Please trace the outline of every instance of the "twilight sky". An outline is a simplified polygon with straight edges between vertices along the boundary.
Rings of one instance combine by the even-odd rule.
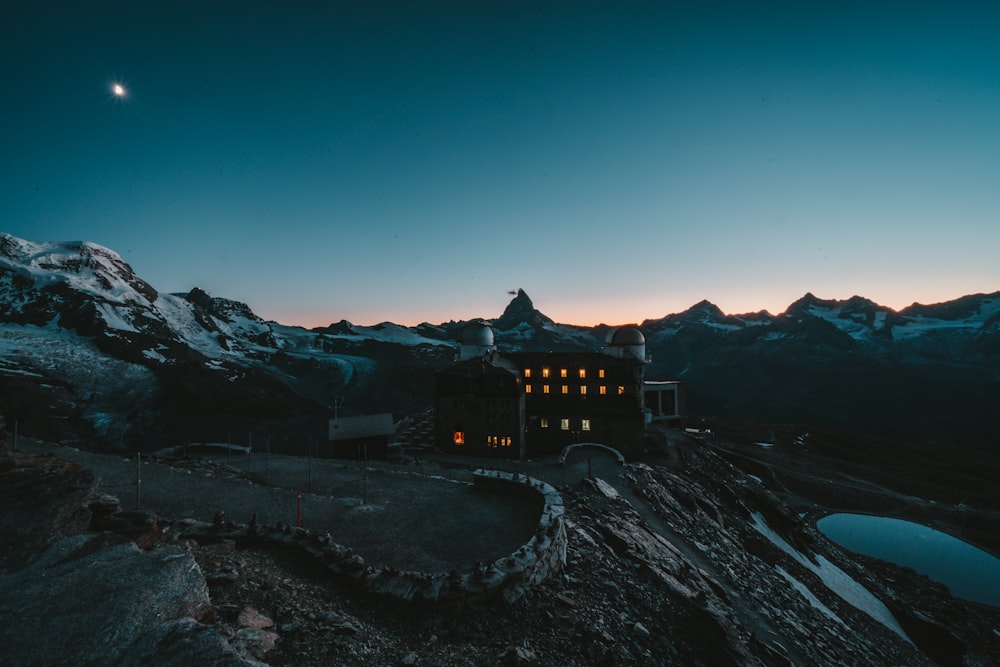
[[[893,309],[1000,289],[1000,10],[995,2],[528,2],[504,1],[130,2],[17,0],[5,6],[0,37],[0,230],[34,241],[92,240],[116,251],[159,291],[184,292],[198,285],[212,294],[245,301],[263,318],[311,326],[347,319],[358,324],[438,322],[500,315],[512,289],[525,288],[541,311],[565,324],[625,323],[681,311],[705,298],[732,314],[767,309],[776,314],[806,292],[839,300],[859,293]],[[111,94],[116,81],[128,90],[124,99]]]

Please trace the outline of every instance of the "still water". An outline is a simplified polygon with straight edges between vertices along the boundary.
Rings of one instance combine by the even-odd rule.
[[[885,517],[841,513],[830,515],[819,520],[816,525],[823,534],[847,549],[880,559],[909,567],[947,586],[954,596],[1000,607],[1000,559],[980,549],[940,531],[908,521]]]

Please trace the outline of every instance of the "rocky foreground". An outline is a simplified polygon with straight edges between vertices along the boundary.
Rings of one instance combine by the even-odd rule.
[[[121,512],[112,499],[98,493],[98,476],[79,465],[56,458],[7,452],[0,464],[0,665],[257,665],[465,665],[470,664],[647,665],[991,665],[1000,664],[1000,609],[953,599],[945,588],[912,571],[847,553],[824,539],[806,519],[801,506],[791,507],[754,477],[734,467],[704,443],[681,437],[658,463],[631,463],[563,490],[568,546],[566,568],[510,605],[497,598],[444,604],[405,603],[360,591],[356,584],[333,577],[319,563],[293,548],[243,548],[233,541],[193,540],[169,529],[170,521],[148,513]]]

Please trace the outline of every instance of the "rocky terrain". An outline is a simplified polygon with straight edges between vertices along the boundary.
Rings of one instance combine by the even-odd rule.
[[[919,449],[889,475],[884,468],[836,455],[835,434],[811,435],[812,442],[795,442],[802,432],[776,432],[764,448],[754,424],[717,423],[696,433],[666,432],[655,456],[621,466],[592,452],[589,463],[524,462],[523,470],[563,488],[568,544],[565,568],[511,604],[498,597],[445,604],[407,603],[361,591],[355,583],[336,577],[302,550],[242,547],[232,541],[198,541],[173,532],[168,516],[158,515],[152,489],[146,512],[117,512],[100,480],[105,464],[95,457],[87,468],[59,457],[7,451],[0,466],[0,646],[0,664],[265,664],[278,665],[367,664],[437,665],[496,664],[581,665],[601,664],[770,665],[988,665],[1000,663],[1000,609],[952,598],[946,588],[913,571],[845,552],[818,533],[812,519],[830,509],[879,511],[933,523],[996,551],[981,538],[996,535],[1000,508],[988,489],[998,464],[986,458],[970,468],[960,458],[940,466],[938,479],[914,474],[925,465]],[[225,465],[182,461],[186,476],[209,477],[209,487],[242,471]],[[404,528],[383,511],[377,533],[350,545],[364,553],[364,539],[395,541],[400,555],[412,547],[394,537]],[[432,493],[443,469],[426,462],[426,493]],[[889,452],[894,443],[870,439],[864,446]]]
[[[495,465],[560,489],[562,520],[553,534],[540,530],[536,503],[468,492],[477,462],[437,458],[345,469],[304,456],[323,438],[330,412],[416,414],[430,406],[433,374],[451,363],[464,322],[361,326],[342,321],[311,331],[261,320],[248,306],[193,289],[185,294],[160,294],[111,250],[91,243],[35,243],[0,233],[0,417],[6,449],[0,456],[0,665],[266,664],[277,665],[373,664],[1000,665],[1000,610],[951,596],[947,588],[912,570],[844,551],[817,532],[815,521],[833,511],[912,519],[1000,555],[996,404],[1000,403],[1000,292],[894,311],[857,296],[840,302],[806,295],[781,314],[727,315],[708,302],[640,324],[651,357],[646,378],[683,380],[688,410],[684,430],[650,431],[643,457],[622,465],[598,452],[576,452],[570,460],[505,461]],[[566,548],[544,580],[438,602],[373,593],[372,572],[491,582],[500,568],[519,573],[531,545],[551,538]],[[522,289],[491,323],[500,350],[598,350],[609,328],[558,324],[540,312]],[[153,457],[154,452],[195,442],[232,443],[254,452],[244,460]],[[304,485],[308,534],[289,528]]]

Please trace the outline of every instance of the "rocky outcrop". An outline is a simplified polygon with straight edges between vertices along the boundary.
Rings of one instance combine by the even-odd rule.
[[[206,581],[192,555],[179,546],[162,545],[146,551],[126,536],[108,532],[84,532],[93,516],[89,504],[108,505],[108,499],[93,497],[97,477],[77,465],[47,457],[17,455],[0,458],[0,512],[4,550],[0,582],[0,665],[146,665],[154,658],[157,665],[211,664],[232,667],[256,665],[213,628],[198,623],[212,611]],[[142,517],[122,517],[121,525],[144,526]]]
[[[54,544],[28,567],[6,576],[3,587],[6,593],[0,595],[0,616],[16,615],[16,623],[0,622],[0,642],[6,654],[19,656],[20,664],[54,664],[71,653],[78,664],[97,664],[127,652],[133,643],[157,629],[162,623],[188,617],[199,619],[210,607],[206,583],[191,555],[176,547],[165,547],[143,552],[129,539],[109,533],[98,533],[63,538]],[[58,633],[47,633],[45,642],[37,640],[46,627],[59,628]],[[25,628],[34,628],[37,632],[25,632]]]

